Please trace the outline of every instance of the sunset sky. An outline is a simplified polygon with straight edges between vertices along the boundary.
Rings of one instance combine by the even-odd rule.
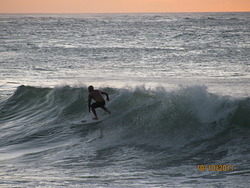
[[[250,0],[0,0],[0,13],[111,13],[148,12],[231,12],[250,11]]]

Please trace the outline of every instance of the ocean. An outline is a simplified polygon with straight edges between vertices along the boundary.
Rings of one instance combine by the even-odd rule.
[[[250,183],[250,65],[250,12],[240,13],[168,13],[136,14],[0,14],[0,171],[0,187],[141,187],[248,187]],[[72,122],[80,121],[90,115],[88,109],[88,85],[108,93],[110,98],[105,104],[112,113],[106,120],[93,125],[77,125]],[[104,115],[103,110],[97,109],[98,115]]]

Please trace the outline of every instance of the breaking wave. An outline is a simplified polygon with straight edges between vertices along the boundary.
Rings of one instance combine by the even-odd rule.
[[[71,142],[80,138],[84,143],[90,135],[98,135],[101,129],[100,135],[92,142],[88,144],[93,144],[100,149],[122,145],[131,145],[151,147],[157,149],[198,148],[202,145],[206,145],[206,147],[225,147],[234,140],[244,138],[249,132],[250,118],[249,114],[250,110],[250,98],[242,98],[238,99],[227,96],[221,96],[208,92],[206,87],[202,86],[195,86],[183,88],[173,91],[168,91],[160,87],[153,89],[147,89],[143,87],[129,88],[100,88],[109,93],[111,100],[107,103],[107,107],[112,111],[110,118],[96,125],[90,127],[72,125],[70,122],[81,118],[88,113],[87,102],[87,87],[69,87],[69,86],[50,88],[41,88],[21,85],[12,96],[0,103],[0,121],[1,139],[0,148],[9,152],[17,149],[38,148],[53,148],[59,143]],[[239,140],[235,147],[242,146],[244,139],[241,143]],[[98,109],[97,113],[104,113]]]

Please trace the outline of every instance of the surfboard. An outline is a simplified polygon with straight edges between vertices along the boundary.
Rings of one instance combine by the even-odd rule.
[[[87,116],[89,117],[85,117],[82,119],[76,120],[71,122],[72,124],[77,125],[86,125],[97,124],[102,122],[110,117],[110,115],[102,115],[104,116],[100,116],[99,115],[98,120],[93,120],[93,117]]]

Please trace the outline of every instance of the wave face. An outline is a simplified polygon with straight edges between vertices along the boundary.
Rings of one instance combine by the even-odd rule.
[[[144,167],[152,169],[179,165],[196,164],[226,163],[235,164],[249,159],[249,150],[250,116],[250,98],[243,98],[237,99],[226,96],[221,96],[207,92],[206,87],[198,86],[183,88],[173,91],[167,91],[163,88],[147,89],[143,87],[129,88],[101,88],[109,93],[111,100],[106,105],[112,112],[110,118],[94,126],[77,126],[70,123],[75,120],[79,120],[88,113],[87,100],[88,93],[86,87],[75,88],[67,86],[54,88],[41,88],[21,85],[11,97],[0,103],[0,125],[1,136],[0,148],[1,152],[0,160],[18,159],[25,162],[40,159],[47,160],[47,164],[59,164],[62,158],[58,157],[82,156],[77,160],[84,161],[93,169],[97,166],[91,165],[91,159],[99,163],[101,159],[91,158],[89,153],[93,152],[108,151],[112,153],[120,148],[126,148],[126,154],[122,153],[114,160],[136,160],[131,164],[137,164],[139,156],[143,155]],[[132,148],[136,148],[139,153],[131,152]],[[98,114],[104,113],[98,109]],[[64,155],[59,154],[63,151]]]
[[[185,143],[215,136],[221,132],[229,129],[243,127],[248,130],[250,123],[250,98],[238,99],[234,99],[229,97],[210,94],[204,86],[195,86],[187,88],[182,88],[176,91],[167,92],[164,88],[148,89],[141,87],[126,89],[120,89],[104,88],[111,96],[111,101],[107,104],[113,114],[107,122],[103,122],[105,128],[109,128],[111,132],[119,130],[121,138],[119,139],[130,141],[138,139],[138,143],[156,144],[156,146],[163,147],[170,144]],[[45,131],[45,134],[58,127],[63,128],[68,127],[69,120],[78,119],[83,115],[88,113],[87,102],[87,88],[72,88],[68,86],[55,88],[41,88],[26,86],[20,86],[10,98],[1,103],[1,130],[6,133],[2,137],[4,144],[11,144],[20,142],[22,140],[31,139]],[[99,110],[98,113],[103,113]],[[56,137],[61,135],[54,135]]]

